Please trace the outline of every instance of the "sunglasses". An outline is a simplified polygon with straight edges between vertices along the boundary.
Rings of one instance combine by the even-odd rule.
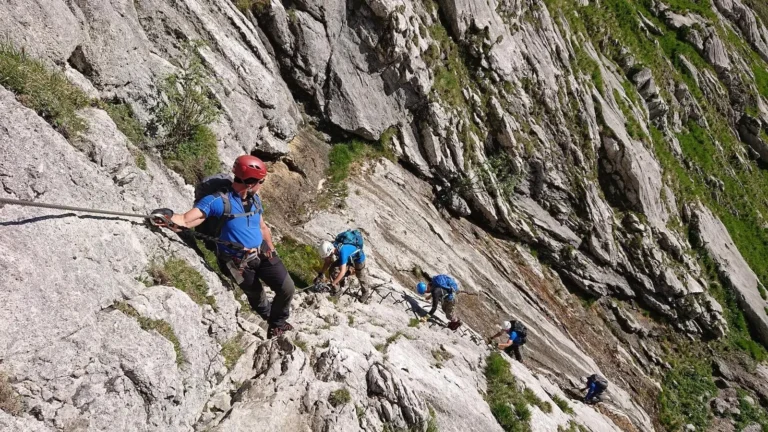
[[[235,178],[234,181],[236,183],[240,183],[248,185],[261,184],[263,184],[266,180],[266,178],[260,179],[253,178],[249,178],[244,180],[237,178]]]

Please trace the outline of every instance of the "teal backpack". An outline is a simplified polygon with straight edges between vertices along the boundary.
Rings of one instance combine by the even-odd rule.
[[[341,233],[337,235],[334,241],[334,246],[339,247],[342,245],[353,245],[358,249],[362,250],[364,243],[362,234],[359,230],[355,229],[356,230],[348,230]]]

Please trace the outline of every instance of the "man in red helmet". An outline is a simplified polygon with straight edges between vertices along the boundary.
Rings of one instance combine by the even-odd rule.
[[[266,165],[259,158],[244,154],[236,159],[233,167],[234,181],[229,189],[204,197],[198,201],[192,209],[183,214],[173,214],[170,218],[171,222],[181,227],[194,228],[210,217],[223,217],[219,240],[242,244],[247,251],[237,250],[220,243],[216,245],[219,268],[233,278],[245,293],[252,308],[269,323],[267,338],[278,336],[294,328],[286,321],[290,313],[290,306],[295,286],[284,265],[275,252],[270,230],[265,223],[261,201],[258,193],[267,175]],[[270,307],[262,284],[262,280],[274,291],[275,296]],[[230,211],[225,214],[225,207]]]

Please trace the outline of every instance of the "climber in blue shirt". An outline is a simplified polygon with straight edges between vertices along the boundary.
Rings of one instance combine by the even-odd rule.
[[[593,374],[587,378],[587,387],[580,390],[589,390],[584,399],[584,402],[590,404],[601,402],[602,400],[600,396],[608,387],[608,381],[602,376],[598,374]]]
[[[527,328],[522,322],[512,319],[512,320],[504,322],[501,330],[491,337],[491,340],[506,333],[509,339],[505,342],[497,345],[498,349],[504,350],[509,356],[514,356],[517,361],[522,362],[522,357],[520,349],[526,342],[527,336]]]

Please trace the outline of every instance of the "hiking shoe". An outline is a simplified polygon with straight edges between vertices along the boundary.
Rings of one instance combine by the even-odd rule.
[[[452,321],[446,326],[451,330],[455,331],[462,325],[462,321],[458,320],[454,321]]]
[[[290,331],[294,329],[292,325],[286,322],[282,325],[278,327],[274,327],[270,325],[267,332],[267,339],[270,339],[274,337],[278,337],[282,335],[286,332]]]
[[[371,291],[367,291],[363,293],[362,294],[359,300],[359,301],[364,304],[368,304],[370,302],[371,296],[372,295]]]

